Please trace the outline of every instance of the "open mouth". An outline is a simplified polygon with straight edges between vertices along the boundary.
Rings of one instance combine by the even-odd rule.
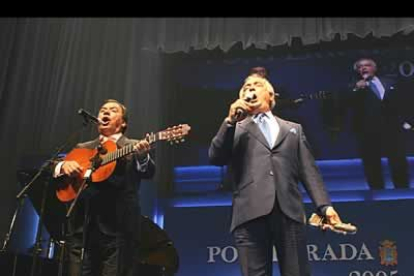
[[[251,103],[255,103],[257,101],[257,97],[255,93],[253,92],[249,92],[245,97],[245,101]]]
[[[102,124],[103,126],[107,126],[110,122],[110,118],[108,117],[103,117],[102,119],[103,123]]]

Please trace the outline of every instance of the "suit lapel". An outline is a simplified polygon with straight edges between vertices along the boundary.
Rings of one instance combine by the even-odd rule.
[[[270,150],[269,144],[268,143],[265,137],[260,129],[254,121],[251,116],[249,116],[239,124],[240,127],[246,130],[261,143],[265,146]]]
[[[379,100],[382,100],[386,98],[388,93],[387,92],[388,88],[387,85],[388,87],[387,83],[382,80],[378,78],[379,83],[381,84],[384,90],[384,94],[382,99]],[[376,88],[379,89],[379,87]]]
[[[275,118],[279,126],[279,132],[278,134],[275,142],[273,148],[276,148],[285,138],[289,132],[289,126],[282,120],[276,116],[275,117]]]
[[[393,82],[387,79],[381,80],[383,79],[378,78],[379,81],[382,85],[384,89],[384,95],[383,99],[385,99],[389,97],[393,92],[394,91]]]
[[[93,139],[89,145],[88,144],[86,148],[93,149],[97,148],[99,144],[99,137],[97,138],[94,140]]]
[[[384,95],[383,99],[389,98],[392,94],[394,91],[394,87],[390,85],[388,85],[384,83],[383,82],[384,91]]]
[[[117,144],[118,148],[121,148],[125,146],[128,142],[128,138],[127,138],[123,135],[118,139]]]

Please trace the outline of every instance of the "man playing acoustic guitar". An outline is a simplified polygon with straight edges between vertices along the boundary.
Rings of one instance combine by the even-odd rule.
[[[127,110],[125,106],[116,100],[106,100],[100,109],[98,117],[100,123],[98,127],[99,137],[91,141],[78,144],[72,152],[61,162],[56,165],[54,175],[58,182],[62,180],[76,181],[76,179],[83,179],[86,169],[85,160],[89,161],[90,157],[76,159],[77,155],[93,151],[97,155],[115,152],[109,156],[119,160],[113,163],[113,171],[109,170],[110,176],[101,176],[92,174],[92,183],[82,192],[68,221],[67,237],[68,259],[68,276],[100,275],[104,276],[115,275],[139,275],[137,264],[137,259],[139,242],[140,208],[138,193],[141,178],[149,178],[153,176],[155,171],[155,165],[150,153],[150,144],[147,139],[139,140],[128,139],[124,134],[127,127]],[[63,184],[63,187],[58,186],[58,198],[63,201],[69,201],[73,200],[79,186]],[[129,147],[134,153],[125,156],[119,155],[117,149]],[[84,237],[86,241],[85,252],[82,270],[80,275],[80,263]],[[89,216],[87,231],[83,231],[86,205],[88,206]],[[103,172],[109,171],[103,167]]]

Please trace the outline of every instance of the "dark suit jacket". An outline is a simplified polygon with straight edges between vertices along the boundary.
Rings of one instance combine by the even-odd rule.
[[[355,89],[351,92],[349,100],[352,102],[350,104],[353,108],[353,125],[356,132],[362,138],[368,141],[368,140],[377,138],[383,133],[390,136],[394,136],[402,132],[402,125],[405,120],[409,120],[408,118],[404,118],[405,116],[403,108],[404,98],[404,92],[396,85],[384,78],[385,79],[379,79],[385,90],[384,98],[381,101],[370,88],[359,89]]]
[[[153,176],[155,172],[155,166],[152,158],[149,159],[148,167],[145,173],[139,172],[136,167],[136,155],[129,155],[118,160],[114,173],[107,180],[100,182],[91,184],[84,196],[90,198],[90,203],[91,221],[92,227],[97,226],[101,232],[111,236],[122,235],[129,238],[139,239],[139,220],[140,216],[139,193],[139,187],[141,178],[149,178]],[[81,201],[72,221],[72,231],[81,231],[83,224],[83,205]],[[99,138],[88,142],[78,144],[76,147],[92,149],[99,145]],[[120,148],[128,144],[137,142],[137,140],[132,140],[122,135],[117,142],[117,147]]]
[[[233,126],[223,122],[218,132],[212,141],[209,150],[210,162],[215,165],[230,165],[233,177],[233,195],[231,231],[243,223],[265,215],[269,214],[273,208],[276,197],[282,211],[290,218],[302,223],[306,222],[304,207],[301,193],[298,186],[298,181],[302,182],[316,206],[320,207],[331,204],[322,180],[321,176],[312,156],[309,145],[302,130],[301,125],[275,117],[281,128],[273,148],[271,149],[261,131],[250,116]]]

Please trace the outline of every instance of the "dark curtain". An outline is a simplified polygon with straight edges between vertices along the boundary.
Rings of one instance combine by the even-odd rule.
[[[159,52],[143,49],[140,22],[133,19],[41,19],[5,18],[0,20],[0,126],[2,130],[0,136],[2,157],[1,162],[1,183],[0,200],[1,204],[0,237],[5,236],[15,204],[15,197],[20,188],[17,184],[16,171],[22,167],[40,167],[42,160],[53,153],[73,132],[81,127],[83,121],[76,113],[81,107],[96,114],[104,99],[113,98],[122,102],[127,106],[129,114],[129,127],[126,134],[130,137],[137,138],[144,137],[145,133],[163,128],[161,107],[163,82],[162,61]],[[94,126],[88,126],[65,150],[70,150],[74,143],[94,138],[98,134]],[[156,178],[166,175],[163,170],[169,166],[162,166],[162,161],[169,159],[163,157],[161,149],[156,157],[160,164]],[[155,179],[154,184],[163,181]]]

